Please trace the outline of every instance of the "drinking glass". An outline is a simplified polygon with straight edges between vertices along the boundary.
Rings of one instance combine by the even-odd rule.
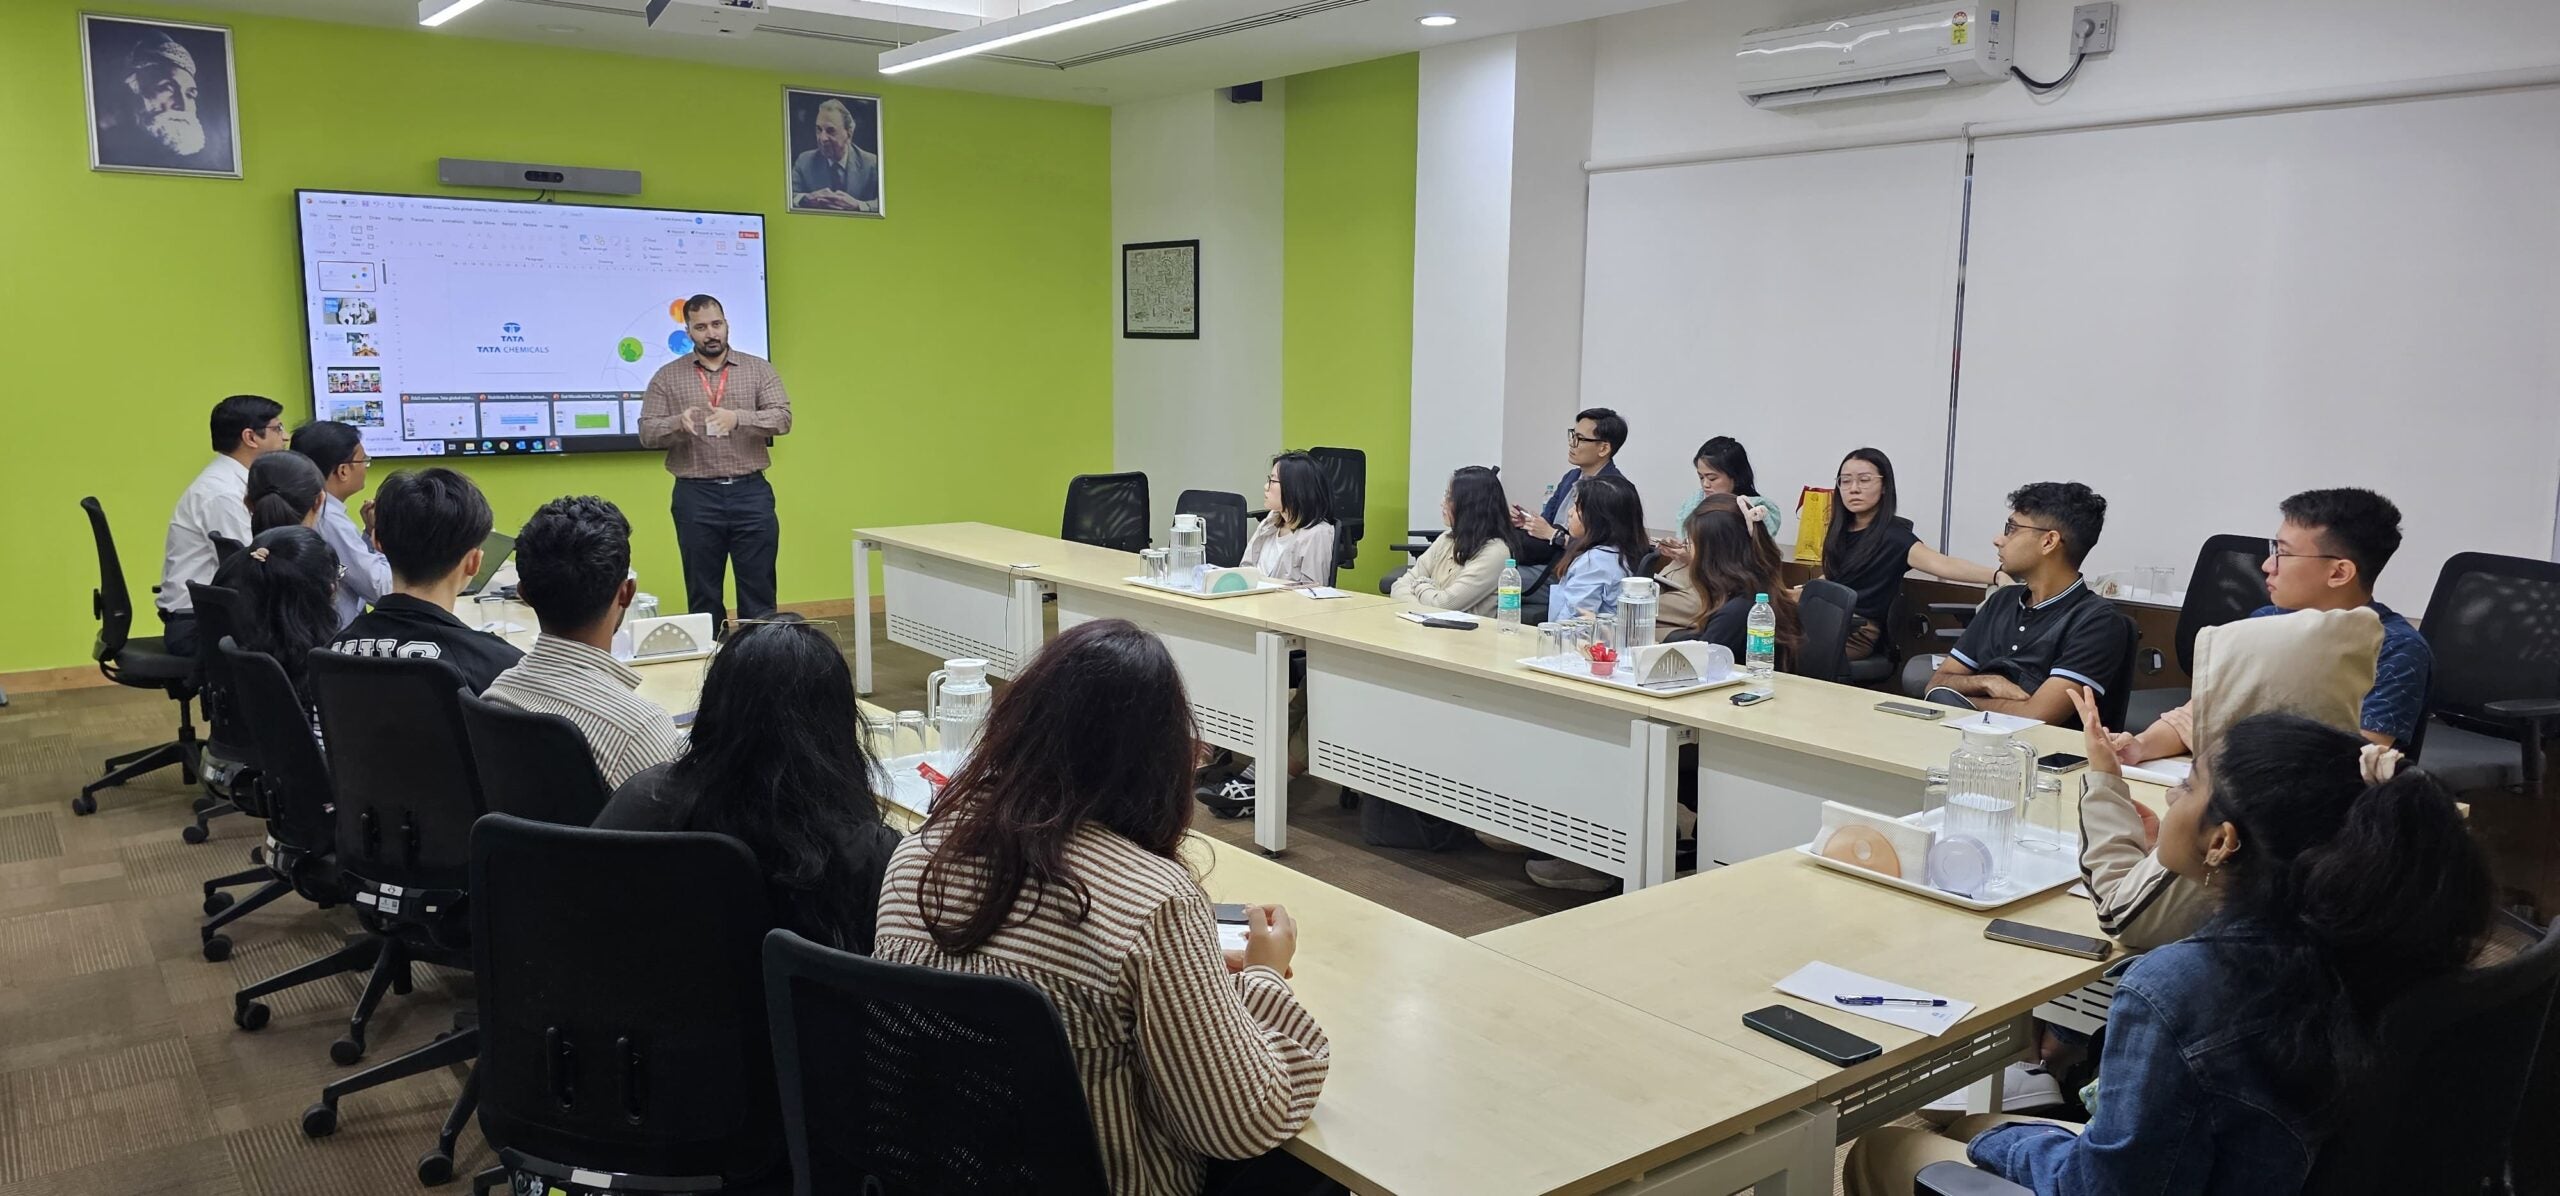
[[[2034,779],[2035,793],[2019,821],[2015,841],[2016,847],[2040,854],[2059,854],[2076,838],[2076,802],[2067,796],[2062,779],[2040,773]]]
[[[1561,640],[1561,625],[1553,620],[1539,623],[1537,629],[1536,658],[1542,662],[1553,663],[1564,653]]]
[[[918,710],[900,710],[896,715],[890,738],[890,759],[902,758],[910,754],[905,745],[910,738],[914,746],[912,754],[920,756],[929,751],[930,743],[927,731],[927,721],[923,712]]]
[[[1989,879],[1985,891],[2003,891],[2009,887],[2014,842],[2017,836],[2018,803],[2012,799],[1978,792],[1951,792],[1948,797],[1940,833],[1948,837],[1969,837],[1983,845],[1990,859]]]
[[[1170,575],[1170,551],[1163,548],[1148,548],[1141,551],[1144,581],[1162,587],[1168,583]]]

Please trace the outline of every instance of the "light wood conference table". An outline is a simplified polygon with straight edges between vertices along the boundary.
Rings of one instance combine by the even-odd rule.
[[[1012,677],[1043,640],[1041,607],[1035,583],[1016,577],[1016,566],[1040,561],[1060,540],[981,523],[954,523],[856,530],[851,541],[856,692],[871,693],[873,642],[870,619],[871,553],[881,554],[888,639],[941,658],[984,658],[995,676]]]

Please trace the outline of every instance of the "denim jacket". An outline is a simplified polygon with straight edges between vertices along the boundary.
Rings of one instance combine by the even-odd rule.
[[[2215,921],[2193,936],[2143,955],[2120,981],[2109,1014],[2101,1066],[2106,1098],[2080,1135],[2053,1125],[2019,1124],[1992,1128],[1971,1140],[1971,1162],[2045,1196],[2289,1196],[2302,1190],[2317,1140],[2308,1112],[2280,1101],[2247,1048],[2266,1023],[2234,1016],[2246,1004],[2246,982],[2223,956],[2271,942],[2270,934],[2252,925]]]

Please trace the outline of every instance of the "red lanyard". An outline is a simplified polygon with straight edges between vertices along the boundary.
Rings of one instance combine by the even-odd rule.
[[[697,364],[697,368],[703,379],[703,386],[709,397],[710,405],[715,409],[721,406],[728,380],[726,367],[715,374]],[[714,377],[717,381],[717,387],[712,386]]]

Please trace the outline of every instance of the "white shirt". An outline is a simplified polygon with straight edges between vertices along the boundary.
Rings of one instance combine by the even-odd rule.
[[[252,539],[250,514],[245,502],[249,473],[247,465],[227,455],[217,455],[197,476],[180,496],[170,521],[164,551],[164,568],[156,605],[163,613],[191,613],[193,603],[185,585],[189,582],[211,584],[218,562],[209,536],[217,534],[244,544]]]
[[[333,599],[341,627],[356,617],[367,603],[374,602],[391,591],[391,577],[387,559],[370,544],[361,529],[350,519],[345,502],[334,495],[323,494],[323,510],[318,529],[344,568]]]

